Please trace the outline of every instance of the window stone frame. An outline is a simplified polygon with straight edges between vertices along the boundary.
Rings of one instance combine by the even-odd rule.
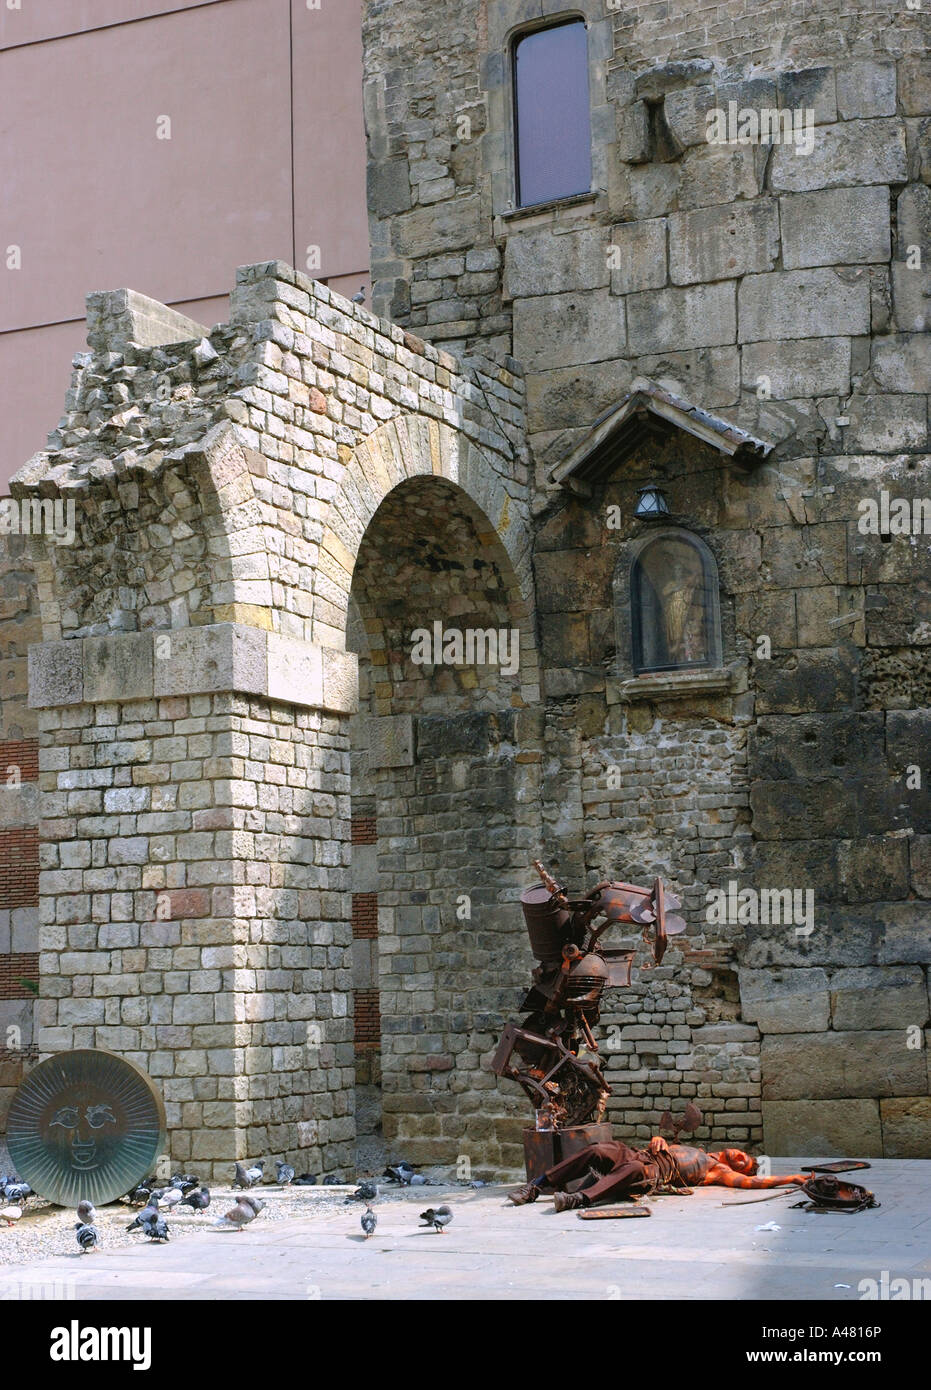
[[[544,213],[556,216],[564,205],[576,214],[590,200],[596,213],[607,207],[610,165],[615,153],[617,139],[615,107],[607,95],[607,65],[614,55],[613,28],[603,0],[579,0],[572,6],[562,0],[490,0],[488,16],[488,51],[481,76],[488,99],[488,127],[483,140],[483,161],[490,186],[496,236],[506,229],[506,218]],[[587,28],[591,135],[592,184],[590,194],[581,193],[539,204],[517,205],[516,131],[514,114],[513,47],[515,40],[530,32],[573,20],[583,20]]]

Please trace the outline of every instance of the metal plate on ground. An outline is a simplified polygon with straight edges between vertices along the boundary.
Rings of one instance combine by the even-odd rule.
[[[651,1208],[645,1206],[636,1205],[632,1206],[616,1207],[589,1208],[578,1212],[579,1219],[588,1220],[647,1217],[652,1214]]]
[[[166,1125],[163,1100],[148,1076],[134,1064],[111,1052],[87,1049],[58,1054],[43,1061],[31,1071],[15,1093],[7,1118],[7,1146],[18,1173],[39,1195],[62,1206],[74,1206],[83,1198],[101,1206],[123,1195],[154,1170],[165,1143]]]

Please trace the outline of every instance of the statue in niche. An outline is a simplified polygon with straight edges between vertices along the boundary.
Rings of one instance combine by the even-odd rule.
[[[638,557],[635,569],[634,600],[639,631],[638,669],[659,670],[709,663],[710,651],[706,577],[702,557],[698,549],[687,541],[673,537],[660,537],[644,549]]]

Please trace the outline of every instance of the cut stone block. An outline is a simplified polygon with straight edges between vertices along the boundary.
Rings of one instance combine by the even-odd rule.
[[[86,299],[88,345],[98,352],[121,352],[130,344],[149,347],[203,338],[209,332],[206,327],[159,302],[131,289],[91,293]]]
[[[816,266],[882,262],[890,259],[890,213],[888,189],[877,187],[832,189],[783,197],[779,201],[783,246],[783,263],[786,269]]]
[[[875,382],[880,389],[891,392],[925,394],[928,390],[928,385],[931,380],[931,335],[925,333],[892,335],[878,340],[872,345],[872,370]]]
[[[85,639],[83,643],[84,687],[84,702],[110,702],[151,698],[153,694],[153,647],[151,633],[128,633]]]
[[[723,207],[703,208],[675,214],[669,217],[669,247],[670,277],[674,284],[688,284],[739,276],[749,273],[770,271],[776,263],[779,249],[779,225],[775,200],[760,199],[750,203]]]
[[[83,702],[83,656],[81,640],[47,642],[30,646],[28,654],[29,689],[29,705],[34,708],[51,708]]]
[[[268,633],[267,638],[268,682],[268,697],[287,703],[318,707],[323,704],[323,649],[297,639],[288,638],[276,633]]]
[[[906,183],[908,176],[905,131],[903,122],[897,118],[860,121],[850,121],[817,128],[814,150],[806,156],[790,145],[777,146],[773,153],[771,169],[771,186],[776,192],[807,191],[822,188],[851,187],[860,185]]]
[[[725,283],[644,292],[628,297],[628,338],[631,352],[641,354],[727,344],[734,341],[736,329],[735,295],[733,284]]]
[[[891,453],[901,450],[923,447],[927,440],[927,410],[925,397],[914,395],[873,395],[854,398],[846,409],[850,424],[847,440],[850,445],[864,452]]]
[[[751,1022],[755,1022],[763,1033],[821,1032],[829,1028],[830,1008],[826,972],[822,969],[801,968],[796,970],[742,970],[738,972],[740,987],[742,1017]]]
[[[905,1159],[910,1158],[926,1159],[931,1157],[931,1098],[927,1094],[913,1097],[883,1099],[880,1104],[884,1157]]]
[[[516,227],[511,229],[507,244],[505,263],[506,297],[511,298],[547,295],[559,292],[600,288],[608,284],[609,274],[604,231],[599,228],[559,233],[548,227],[520,230]]]
[[[906,260],[911,249],[918,248],[924,261],[931,247],[931,188],[924,184],[910,184],[902,191],[897,201],[897,260]]]
[[[359,739],[359,746],[366,751],[369,769],[411,766],[414,762],[414,743],[413,718],[409,715],[379,717],[371,716],[364,720],[364,738]]]
[[[833,1027],[837,1030],[907,1028],[913,1026],[924,1027],[929,1017],[929,1002],[924,973],[920,966],[910,967],[874,967],[839,970],[833,974],[830,984],[831,1011]]]
[[[851,1157],[861,1158],[882,1157],[884,1152],[880,1122],[880,1103],[874,1099],[848,1098],[829,1100],[762,1101],[765,1149],[769,1154],[816,1158]]]
[[[810,1100],[914,1095],[927,1089],[927,1060],[924,1050],[911,1051],[905,1047],[902,1029],[885,1031],[847,1031],[832,1033],[769,1035],[764,1037],[762,1047],[763,1098],[767,1100],[806,1099]]]
[[[358,659],[357,654],[323,647],[323,708],[329,711],[345,713],[354,713],[358,708]]]
[[[910,267],[906,262],[898,261],[891,266],[893,303],[893,314],[895,326],[899,331],[909,333],[926,333],[931,331],[931,265],[920,269]],[[927,250],[931,255],[931,246]]]
[[[862,59],[838,68],[836,75],[837,110],[840,119],[869,118],[894,116],[896,112],[896,66],[893,60]]]
[[[628,294],[661,287],[666,284],[666,234],[667,222],[665,218],[653,218],[620,225],[612,229],[608,252],[614,251],[611,273],[611,289],[614,294]]]
[[[848,394],[850,389],[851,349],[849,338],[822,339],[751,342],[742,348],[741,366],[743,385],[756,390],[764,377],[772,399],[787,399]]]
[[[603,290],[522,299],[514,301],[514,330],[517,340],[526,345],[522,360],[527,371],[548,370],[618,357],[624,352],[626,341],[624,306],[622,300],[605,294]]]
[[[747,276],[741,282],[739,290],[739,342],[750,342],[786,338],[791,339],[865,335],[870,332],[870,299],[868,275],[864,272],[856,281],[843,278],[833,269],[813,269]]]
[[[156,633],[152,637],[154,656],[154,694],[159,697],[233,691],[257,694],[267,694],[266,633],[262,630],[229,623],[190,629],[180,629]]]

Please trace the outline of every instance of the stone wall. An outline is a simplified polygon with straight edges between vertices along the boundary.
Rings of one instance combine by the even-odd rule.
[[[928,1022],[927,769],[913,782],[929,743],[929,534],[879,537],[858,527],[863,503],[886,494],[918,503],[927,496],[931,85],[927,15],[870,4],[791,13],[778,6],[574,6],[588,24],[593,166],[592,193],[529,209],[515,207],[509,42],[520,28],[566,12],[557,3],[477,0],[449,15],[417,1],[367,11],[366,76],[375,303],[447,350],[512,354],[525,365],[534,485],[535,565],[545,697],[544,847],[567,881],[613,872],[670,873],[688,908],[689,944],[617,1004],[611,1068],[616,1122],[644,1135],[670,1096],[698,1094],[712,1121],[704,1137],[762,1140],[770,1152],[856,1149],[899,1156],[931,1153],[925,1028]],[[668,496],[672,523],[700,535],[718,558],[726,681],[717,688],[631,681],[626,575],[632,547],[648,530],[632,516],[637,486],[658,478]],[[746,472],[675,430],[634,451],[607,480],[570,499],[549,476],[644,376],[771,445],[769,461]],[[810,936],[748,923],[709,930],[705,894],[728,883],[814,892],[817,924]],[[811,114],[811,147],[708,142],[708,114],[735,108]],[[606,786],[607,768],[620,769],[621,788]]]
[[[220,1177],[244,1153],[280,1153],[314,1169],[346,1170],[354,1159],[353,957],[349,774],[350,717],[356,708],[356,656],[345,650],[351,600],[365,616],[381,673],[373,692],[376,718],[410,700],[419,679],[404,681],[392,590],[429,606],[429,587],[394,569],[386,539],[399,527],[428,577],[440,554],[473,544],[476,556],[450,556],[447,597],[460,596],[459,618],[485,622],[493,612],[518,632],[521,667],[503,695],[486,682],[485,701],[539,699],[529,567],[521,381],[495,363],[465,366],[278,264],[240,271],[231,323],[198,340],[179,341],[169,313],[135,296],[98,296],[90,352],[78,357],[66,415],[50,443],[14,480],[14,495],[75,499],[77,536],[68,548],[32,539],[45,639],[30,655],[30,703],[40,710],[43,836],[40,1049],[103,1045],[132,1056],[164,1087],[172,1154]],[[389,995],[380,1009],[385,1070],[407,1071],[407,998],[395,1008]],[[421,900],[406,874],[384,901],[388,914]],[[477,1058],[466,1058],[465,1076],[484,1084]],[[382,566],[386,575],[381,604],[373,599]],[[438,525],[417,525],[421,505]],[[173,340],[152,343],[161,323]],[[442,693],[443,671],[428,676]]]
[[[39,861],[38,801],[38,742],[35,712],[28,708],[27,648],[30,642],[39,640],[38,594],[23,535],[0,534],[0,1126],[14,1091],[36,1053],[34,1041],[35,992],[38,988],[38,883]]]

